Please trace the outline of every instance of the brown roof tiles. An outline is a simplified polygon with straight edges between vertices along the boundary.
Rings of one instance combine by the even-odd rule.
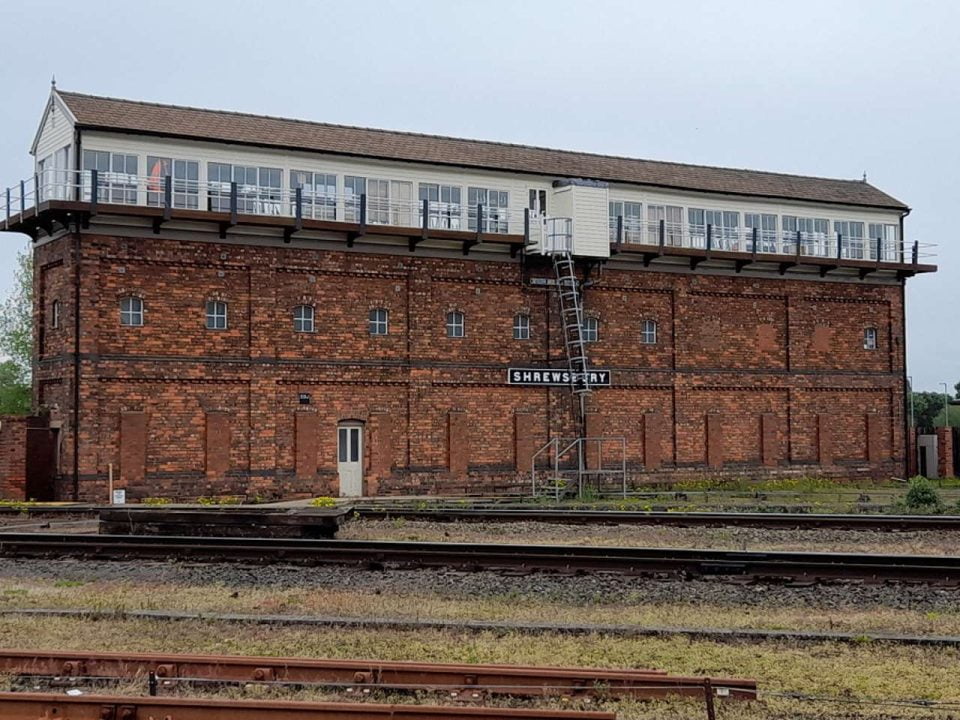
[[[560,178],[580,178],[697,191],[907,210],[903,203],[863,181],[820,178],[750,170],[691,165],[567,151],[521,145],[319,123],[239,113],[140,102],[57,91],[83,128],[140,133],[403,161],[538,174]]]

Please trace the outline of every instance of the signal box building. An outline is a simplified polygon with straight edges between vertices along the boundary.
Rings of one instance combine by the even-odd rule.
[[[237,494],[249,497],[506,492],[530,490],[532,468],[581,438],[604,438],[577,461],[588,474],[613,460],[630,485],[703,477],[761,477],[781,474],[847,477],[904,475],[906,458],[904,288],[907,277],[934,270],[920,244],[905,236],[906,205],[865,182],[696,166],[162,105],[64,92],[53,88],[32,147],[37,173],[7,191],[0,228],[34,238],[35,406],[55,437],[55,481],[31,494],[105,501],[110,481],[131,500]]]

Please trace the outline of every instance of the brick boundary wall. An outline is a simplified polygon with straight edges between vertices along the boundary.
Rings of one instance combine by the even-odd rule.
[[[27,431],[29,418],[21,416],[0,416],[0,499],[18,501],[26,499],[27,437]]]
[[[936,431],[938,447],[938,473],[940,478],[950,478],[955,476],[956,470],[953,463],[954,458],[953,449],[953,429],[949,427],[938,427]]]

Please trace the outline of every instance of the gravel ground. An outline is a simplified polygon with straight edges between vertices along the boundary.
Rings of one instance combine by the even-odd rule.
[[[960,590],[919,585],[881,585],[850,583],[819,585],[744,584],[718,581],[653,579],[604,574],[566,575],[540,573],[524,575],[427,569],[374,571],[345,567],[246,566],[237,564],[198,564],[139,561],[94,563],[71,560],[32,561],[28,563],[0,558],[0,588],[4,580],[76,582],[147,583],[193,586],[218,585],[239,588],[347,589],[378,594],[414,594],[428,592],[442,598],[505,597],[535,597],[541,601],[590,606],[642,603],[647,604],[669,603],[700,604],[734,608],[795,607],[823,610],[887,608],[931,612],[960,612]]]
[[[668,527],[652,525],[563,525],[535,522],[487,523],[446,523],[403,519],[387,520],[357,519],[344,523],[338,534],[338,539],[399,540],[557,544],[760,550],[858,552],[885,554],[921,554],[960,555],[960,533],[945,531],[881,531],[825,529],[772,529],[739,527],[705,528]]]

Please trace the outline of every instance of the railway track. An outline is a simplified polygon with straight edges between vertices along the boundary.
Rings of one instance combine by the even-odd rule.
[[[351,565],[372,569],[391,567],[448,567],[468,570],[582,572],[606,572],[632,575],[736,578],[805,581],[850,580],[879,582],[898,581],[920,582],[954,586],[960,583],[960,556],[876,555],[843,553],[749,552],[700,549],[644,548],[449,543],[241,538],[211,538],[125,535],[81,535],[46,533],[8,533],[0,535],[0,558],[76,558],[90,560],[187,560],[195,562],[240,562],[260,564]]]
[[[126,681],[150,678],[152,690],[162,686],[259,683],[285,687],[323,687],[362,697],[376,690],[415,692],[440,690],[450,698],[474,701],[490,696],[529,697],[585,697],[615,699],[653,699],[671,696],[704,697],[705,692],[736,699],[756,699],[757,682],[749,679],[674,676],[658,670],[620,670],[579,667],[571,668],[508,665],[446,664],[391,661],[228,656],[104,653],[80,651],[0,650],[0,674],[37,681],[54,681],[56,685]]]
[[[188,698],[97,695],[66,696],[61,694],[0,692],[0,716],[5,720],[31,720],[61,718],[65,720],[191,720],[615,720],[615,713],[606,712],[478,707],[359,703],[319,703],[288,701],[260,701]]]
[[[747,527],[777,529],[824,529],[903,531],[919,530],[960,531],[960,515],[932,515],[830,514],[796,513],[635,511],[473,508],[423,508],[368,506],[353,506],[352,513],[366,519],[402,519],[438,522],[484,522],[488,523],[537,522],[553,524],[586,525],[658,525],[684,527]]]
[[[342,506],[330,514],[371,519],[402,519],[438,522],[480,522],[491,523],[534,522],[576,525],[654,525],[684,527],[748,527],[774,529],[819,529],[897,531],[960,531],[960,515],[898,515],[874,513],[832,514],[801,512],[751,512],[737,511],[715,512],[589,510],[485,506],[468,508],[442,506],[419,507],[390,504],[359,504],[352,506]],[[0,506],[0,532],[16,531],[18,525],[37,521],[3,520],[10,517],[23,516],[47,518],[54,523],[81,522],[99,519],[108,532],[120,531],[121,527],[132,523],[173,527],[199,523],[225,525],[232,522],[238,528],[252,525],[261,526],[268,521],[292,526],[309,524],[322,514],[312,508],[276,508],[264,506],[184,507],[159,508],[151,506],[79,506]],[[57,520],[60,515],[70,520]]]

